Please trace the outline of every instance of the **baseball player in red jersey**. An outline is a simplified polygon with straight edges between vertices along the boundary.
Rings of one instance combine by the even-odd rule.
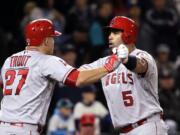
[[[84,71],[79,71],[69,65],[64,61],[60,58],[52,56],[54,47],[54,37],[62,34],[54,29],[54,27],[51,21],[46,19],[38,19],[31,22],[26,26],[25,35],[27,43],[27,46],[25,50],[17,53],[7,58],[2,68],[1,73],[4,87],[3,92],[4,96],[1,102],[0,129],[1,135],[39,135],[40,128],[45,124],[45,122],[49,105],[52,95],[54,86],[56,82],[59,82],[69,86],[79,86],[92,83],[98,80],[102,77],[113,71],[120,63],[116,55],[112,55],[106,62],[102,67],[96,69]]]
[[[158,76],[157,69],[155,61],[151,55],[144,51],[136,48],[135,44],[137,36],[137,27],[134,21],[129,18],[122,16],[116,16],[111,20],[110,24],[106,29],[109,34],[109,46],[112,50],[112,51],[118,55],[122,62],[117,69],[112,72],[101,79],[103,89],[111,116],[114,127],[119,130],[122,135],[167,135],[167,128],[162,118],[162,109],[160,106],[158,99]],[[83,65],[80,70],[87,69],[92,69],[101,67],[109,56],[100,59],[90,64]]]

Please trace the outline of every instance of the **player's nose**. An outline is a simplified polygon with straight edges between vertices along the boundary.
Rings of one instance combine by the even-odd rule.
[[[112,40],[113,35],[113,31],[112,33],[111,31],[108,37],[109,40]]]

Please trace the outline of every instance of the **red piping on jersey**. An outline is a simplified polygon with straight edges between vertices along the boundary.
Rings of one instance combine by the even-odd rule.
[[[67,77],[65,81],[65,85],[73,87],[76,87],[77,77],[78,79],[79,71],[76,69],[75,69],[71,71]]]
[[[0,82],[0,88],[3,89],[3,84],[4,83]]]

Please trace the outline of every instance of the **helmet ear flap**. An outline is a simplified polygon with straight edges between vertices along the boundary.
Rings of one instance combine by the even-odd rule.
[[[134,42],[132,36],[130,35],[126,32],[125,31],[122,35],[122,39],[125,44],[129,44]]]
[[[121,37],[124,43],[124,44],[128,44],[129,38],[128,34],[124,32],[123,32]]]

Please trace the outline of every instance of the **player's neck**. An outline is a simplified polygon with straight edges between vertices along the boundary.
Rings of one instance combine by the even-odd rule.
[[[40,50],[36,47],[32,46],[26,46],[26,48],[24,49],[31,51],[38,51]]]
[[[133,45],[128,45],[127,48],[128,46],[129,53],[130,53],[136,49],[137,48]]]
[[[26,46],[26,48],[24,49],[31,51],[36,51],[46,54],[45,50],[43,48],[34,46]]]

